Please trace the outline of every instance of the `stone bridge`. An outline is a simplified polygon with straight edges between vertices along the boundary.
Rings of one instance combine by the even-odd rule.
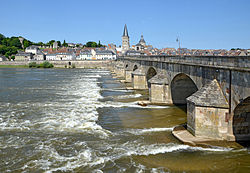
[[[187,128],[194,136],[205,137],[218,140],[239,141],[250,141],[250,56],[246,56],[242,57],[214,56],[128,56],[120,57],[114,66],[114,70],[117,75],[125,78],[125,82],[131,82],[134,89],[149,89],[149,101],[153,103],[176,104],[187,104]]]

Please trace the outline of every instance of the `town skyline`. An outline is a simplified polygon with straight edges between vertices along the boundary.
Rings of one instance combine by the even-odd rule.
[[[15,36],[22,36],[34,42],[42,41],[47,42],[51,39],[76,43],[82,43],[89,41],[94,41],[98,42],[99,40],[106,45],[110,43],[116,44],[117,46],[122,45],[121,38],[124,24],[127,24],[130,37],[131,45],[136,44],[140,39],[142,33],[147,43],[155,47],[160,48],[171,47],[178,48],[178,44],[176,40],[177,35],[181,40],[181,47],[192,49],[222,49],[241,48],[246,49],[250,48],[250,23],[246,21],[250,18],[250,14],[247,12],[250,6],[250,1],[242,0],[236,2],[229,0],[200,2],[194,0],[186,2],[184,1],[172,2],[159,0],[155,2],[147,1],[138,1],[134,2],[129,0],[125,2],[108,1],[106,2],[97,1],[93,2],[69,1],[56,1],[50,2],[46,0],[40,3],[27,0],[21,2],[13,0],[14,1],[3,1],[1,4],[3,8],[3,18],[2,22],[1,33],[8,37]],[[15,13],[10,13],[10,11],[15,11]]]

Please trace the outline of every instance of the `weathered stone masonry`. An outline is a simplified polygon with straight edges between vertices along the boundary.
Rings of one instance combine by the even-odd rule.
[[[188,130],[196,136],[205,136],[214,139],[239,140],[250,140],[250,100],[250,57],[224,57],[206,56],[202,57],[198,56],[186,56],[182,57],[174,56],[141,56],[137,57],[120,57],[118,61],[131,69],[136,63],[139,68],[130,73],[131,77],[127,74],[126,78],[131,79],[134,89],[149,89],[150,101],[154,103],[181,104],[187,104]]]

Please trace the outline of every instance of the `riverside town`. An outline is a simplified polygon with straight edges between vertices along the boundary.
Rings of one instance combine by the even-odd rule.
[[[187,1],[181,0],[177,2],[159,0],[155,1],[98,1],[92,2],[72,0],[33,2],[12,0],[1,2],[2,16],[0,37],[0,172],[7,173],[25,172],[66,173],[135,173],[202,172],[233,172],[246,173],[250,172],[250,33],[249,12],[250,2],[243,0],[235,1]]]

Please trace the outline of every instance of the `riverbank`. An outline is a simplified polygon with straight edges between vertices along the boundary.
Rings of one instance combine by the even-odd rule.
[[[28,65],[1,65],[0,63],[0,68],[28,68]]]
[[[53,64],[55,68],[73,68],[71,67],[78,68],[87,68],[94,69],[98,68],[102,69],[106,69],[110,68],[112,61],[110,60],[105,60],[99,61],[95,60],[97,61],[47,61],[52,64]],[[28,68],[28,64],[32,62],[37,62],[35,63],[40,64],[44,62],[45,61],[1,61],[0,64],[0,68]]]

